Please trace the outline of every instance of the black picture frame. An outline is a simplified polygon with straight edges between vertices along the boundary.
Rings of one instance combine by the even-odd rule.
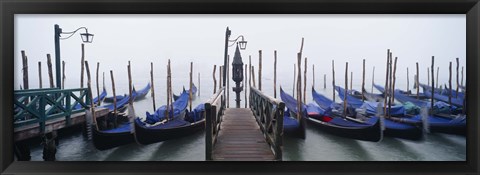
[[[248,173],[297,174],[301,173],[342,174],[446,174],[479,174],[479,169],[479,120],[479,86],[480,34],[480,5],[479,0],[318,0],[311,1],[301,0],[222,0],[143,0],[139,1],[127,0],[96,1],[92,0],[1,0],[0,4],[1,20],[0,67],[0,144],[0,171],[4,174],[50,174],[54,173],[67,174],[176,174]],[[466,40],[467,44],[466,85],[469,90],[467,100],[467,115],[476,117],[468,117],[467,128],[467,162],[363,162],[303,162],[298,161],[286,162],[94,162],[29,162],[13,161],[13,122],[11,116],[13,112],[13,102],[14,14],[124,14],[134,14],[266,14],[327,14],[331,13],[340,14],[466,14]]]

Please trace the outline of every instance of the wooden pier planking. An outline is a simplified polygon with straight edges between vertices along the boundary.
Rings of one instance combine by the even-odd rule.
[[[79,112],[81,113],[72,114],[71,117],[71,124],[67,126],[66,122],[65,117],[61,117],[54,119],[46,121],[45,128],[45,133],[47,133],[60,129],[76,125],[85,123],[85,112]],[[14,137],[15,141],[19,141],[38,136],[42,135],[39,128],[40,127],[38,123],[34,123],[36,124],[32,124],[19,127],[14,129]],[[108,115],[109,110],[106,108],[96,108],[95,111],[97,118]]]
[[[213,160],[236,161],[263,161],[261,160],[269,161],[274,160],[275,157],[260,128],[256,121],[250,108],[227,108],[225,111],[216,143],[213,149]]]

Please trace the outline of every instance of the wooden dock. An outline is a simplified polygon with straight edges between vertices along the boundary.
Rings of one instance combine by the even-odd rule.
[[[48,133],[57,130],[70,126],[81,124],[85,123],[85,112],[81,112],[81,113],[72,114],[71,117],[71,123],[67,126],[67,121],[62,117],[50,120],[46,122],[45,127],[45,131],[44,133]],[[14,137],[15,141],[19,141],[34,137],[36,137],[42,135],[43,133],[39,132],[41,126],[37,123],[33,124],[25,125],[24,126],[18,127],[14,129]],[[102,117],[107,115],[109,111],[107,108],[97,108],[96,107],[95,112],[97,118]]]
[[[220,161],[270,161],[275,160],[275,156],[265,138],[250,108],[227,108],[225,111],[218,135],[216,143],[213,149],[213,160]]]

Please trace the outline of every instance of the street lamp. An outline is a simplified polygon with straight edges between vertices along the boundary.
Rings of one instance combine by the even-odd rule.
[[[231,33],[231,29],[230,31],[228,27],[226,29],[225,46],[224,62],[223,77],[223,86],[227,85],[226,84],[226,79],[227,63],[228,47],[233,46],[236,42],[241,50],[245,50],[246,49],[247,41],[245,41],[243,35],[238,36],[235,40],[229,40]],[[240,39],[241,37],[241,41],[237,41]],[[230,46],[229,43],[232,42],[232,43]]]
[[[60,39],[63,39],[61,40],[67,39],[71,37],[78,31],[81,29],[85,29],[85,33],[80,33],[81,38],[84,43],[90,43],[93,41],[93,37],[94,35],[90,33],[88,33],[88,29],[85,27],[81,27],[71,32],[63,32],[61,28],[60,28],[58,24],[55,24],[54,27],[55,47],[55,60],[56,74],[56,78],[57,88],[61,89],[61,80],[60,61],[61,63],[60,56]],[[62,38],[60,38],[62,33],[63,34],[70,34],[69,36]]]
[[[232,64],[232,71],[233,73],[232,78],[235,82],[236,83],[236,87],[233,87],[233,91],[235,91],[236,95],[236,108],[240,108],[240,93],[243,89],[243,86],[240,86],[240,84],[243,80],[243,64],[239,49],[239,47],[240,43],[239,43],[236,48]]]

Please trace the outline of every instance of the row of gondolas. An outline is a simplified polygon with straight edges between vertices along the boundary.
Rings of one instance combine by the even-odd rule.
[[[146,112],[144,119],[139,117],[129,118],[125,115],[125,111],[130,112],[134,109],[128,109],[128,104],[131,98],[135,101],[143,99],[150,90],[150,83],[146,87],[138,91],[134,89],[131,96],[127,95],[111,97],[106,97],[105,89],[99,99],[111,103],[101,107],[108,108],[111,112],[116,107],[120,114],[116,115],[112,112],[101,121],[96,121],[101,124],[101,127],[94,127],[92,136],[94,145],[97,149],[104,150],[136,142],[144,145],[181,137],[192,134],[204,128],[205,123],[205,119],[201,113],[204,112],[204,105],[200,104],[191,111],[187,110],[189,98],[189,90],[185,90],[178,96],[174,95],[175,100],[170,106],[164,105],[159,107],[152,113]],[[194,98],[197,90],[194,84],[192,87],[192,98]],[[112,103],[116,99],[116,106]]]
[[[298,136],[301,131],[301,121],[305,120],[317,128],[327,133],[348,138],[366,141],[378,142],[382,140],[383,136],[412,140],[422,140],[425,133],[442,133],[466,136],[466,116],[462,112],[465,94],[460,92],[435,89],[433,97],[429,85],[422,85],[423,93],[419,95],[400,90],[395,90],[394,97],[398,102],[393,104],[388,108],[384,108],[385,89],[378,85],[372,85],[382,93],[378,94],[350,90],[346,92],[342,87],[336,86],[336,90],[340,98],[347,101],[346,110],[343,102],[337,103],[321,94],[312,87],[312,98],[315,103],[303,104],[300,116],[297,109],[297,100],[280,88],[280,97],[287,107],[284,116],[284,134],[291,136]],[[115,116],[110,115],[105,118],[105,123],[114,124],[104,126],[93,130],[93,143],[97,149],[104,150],[135,142],[142,144],[149,144],[190,135],[205,128],[204,109],[204,103],[200,104],[191,111],[186,110],[189,98],[189,91],[184,89],[179,96],[174,95],[175,100],[171,106],[164,105],[160,107],[152,114],[147,111],[144,119],[137,117],[130,121],[126,115]],[[94,99],[94,101],[102,100],[106,102],[112,102],[116,98],[117,109],[121,112],[125,112],[130,99],[128,95],[112,97],[106,97],[105,89],[100,96]],[[144,88],[138,91],[133,90],[132,97],[135,101],[144,98],[150,89],[150,83]],[[434,108],[430,110],[431,98],[435,99]],[[113,111],[114,104],[102,106]],[[192,89],[193,98],[197,90],[193,84]],[[447,103],[449,92],[452,96],[450,104]],[[384,110],[388,111],[388,115],[384,114]],[[167,113],[167,109],[172,112]]]
[[[391,107],[384,108],[385,89],[380,85],[372,85],[382,93],[380,94],[375,94],[364,91],[362,92],[351,90],[346,91],[342,87],[336,86],[336,90],[340,98],[346,100],[346,110],[343,102],[337,103],[330,99],[319,93],[312,86],[312,96],[315,103],[301,104],[303,114],[298,117],[297,108],[297,102],[295,98],[286,93],[281,89],[281,98],[287,108],[285,113],[284,122],[284,132],[287,134],[299,129],[299,124],[302,119],[319,129],[327,133],[348,138],[366,141],[378,142],[382,140],[383,136],[412,140],[423,140],[425,133],[440,133],[466,136],[466,116],[463,111],[465,93],[452,90],[435,89],[432,97],[432,87],[422,84],[423,93],[416,94],[396,89],[393,94],[397,102],[389,106]],[[432,98],[435,100],[432,110],[431,106]],[[449,102],[449,96],[451,94],[451,101]],[[388,115],[382,111],[387,111]]]

